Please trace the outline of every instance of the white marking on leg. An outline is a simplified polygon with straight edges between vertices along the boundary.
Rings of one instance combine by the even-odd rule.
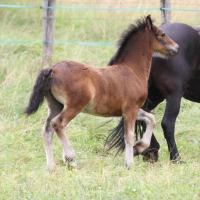
[[[60,137],[63,147],[63,156],[62,154],[63,162],[69,165],[67,166],[71,169],[77,169],[77,164],[75,160],[75,153],[73,149],[70,144],[68,137],[63,133],[61,137]]]
[[[60,140],[63,147],[63,153],[62,157],[65,164],[65,162],[70,162],[74,160],[75,156],[75,153],[72,147],[71,146],[68,138],[65,134],[65,127],[66,125],[64,124],[62,129],[58,130],[57,129],[57,134]]]
[[[47,167],[49,171],[50,169],[50,171],[54,169],[55,167],[54,157],[53,153],[53,149],[52,142],[53,132],[51,131],[45,131],[43,135],[44,143],[44,145],[46,157]]]
[[[74,160],[75,156],[75,153],[72,147],[71,146],[69,141],[67,137],[63,134],[60,139],[61,139],[61,140],[63,147],[63,159],[64,163],[66,162],[70,162]]]
[[[133,154],[134,138],[134,132],[131,130],[129,130],[127,134],[126,132],[124,139],[125,137],[125,164],[127,168],[127,169],[131,169],[130,168],[133,162]]]
[[[147,118],[145,119],[146,125],[146,130],[141,140],[147,147],[149,147],[153,131],[153,128],[151,123],[149,119]]]
[[[125,162],[127,169],[131,169],[130,168],[133,162],[133,145],[125,143]]]
[[[143,111],[145,110],[140,109],[138,113],[137,119],[140,120],[144,121],[146,124],[146,130],[144,134],[143,135],[142,139],[139,141],[144,143],[147,149],[150,145],[151,139],[153,133],[153,129],[154,129],[156,123],[155,122],[155,118],[153,114]]]

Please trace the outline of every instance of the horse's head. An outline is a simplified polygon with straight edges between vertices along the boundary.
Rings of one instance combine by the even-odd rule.
[[[179,45],[175,42],[160,29],[152,23],[152,21],[150,16],[149,14],[146,18],[146,25],[147,29],[150,33],[152,38],[152,44],[154,52],[154,53],[158,53],[164,56],[172,56],[178,53]]]

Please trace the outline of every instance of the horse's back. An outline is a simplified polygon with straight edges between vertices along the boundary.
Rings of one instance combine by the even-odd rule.
[[[168,59],[165,59],[154,57],[152,61],[152,70],[150,78],[153,81],[150,81],[150,93],[152,88],[157,88],[160,92],[165,97],[169,94],[184,88],[184,95],[187,99],[197,101],[199,96],[200,101],[200,90],[194,89],[198,86],[195,85],[200,85],[200,80],[197,76],[200,72],[200,37],[197,30],[188,25],[180,23],[168,23],[170,24],[165,24],[161,26],[165,33],[169,35],[172,39],[178,43],[180,47],[180,50],[178,54]]]
[[[168,35],[173,38],[177,40],[176,41],[186,42],[188,41],[190,42],[197,39],[199,35],[198,31],[189,25],[182,23],[167,23],[162,25],[161,24],[161,29]],[[188,40],[185,40],[186,39]]]

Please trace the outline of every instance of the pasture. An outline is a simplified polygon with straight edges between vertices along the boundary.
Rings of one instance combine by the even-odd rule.
[[[56,169],[51,174],[47,171],[41,133],[47,114],[47,107],[45,103],[36,114],[28,118],[24,116],[23,111],[27,104],[32,87],[39,70],[41,69],[42,45],[40,41],[42,37],[42,9],[26,9],[22,10],[12,9],[0,9],[0,40],[15,39],[11,42],[0,46],[0,156],[0,199],[5,200],[21,199],[44,200],[48,199],[71,200],[127,200],[132,199],[153,200],[196,200],[200,199],[200,104],[183,100],[181,109],[176,126],[176,135],[177,143],[182,159],[187,163],[174,165],[169,162],[169,157],[166,143],[160,125],[164,102],[154,111],[157,123],[155,134],[161,145],[159,161],[154,164],[144,163],[141,157],[136,158],[131,170],[127,171],[124,166],[124,158],[123,153],[114,158],[115,152],[105,152],[104,142],[109,130],[117,125],[118,119],[112,118],[104,118],[81,114],[70,123],[68,130],[69,137],[76,152],[76,157],[79,166],[78,170],[69,170],[61,161],[61,146],[55,134],[54,144],[56,163]],[[147,12],[141,13],[116,13],[87,11],[83,12],[67,11],[60,9],[56,11],[56,27],[55,40],[61,41],[55,45],[53,63],[68,59],[104,67],[115,52],[115,46],[106,46],[103,42],[116,42],[123,30],[138,17],[148,14]],[[173,21],[180,21],[195,25],[200,25],[199,13],[178,13],[173,15]],[[100,41],[102,46],[84,46],[71,44],[65,45],[62,41]],[[160,22],[160,13],[153,12],[152,16],[158,25]],[[21,44],[20,40],[26,40],[27,44]],[[40,1],[31,2],[39,5]],[[10,4],[16,2],[9,0]],[[182,5],[187,5],[185,0]],[[197,5],[196,1],[190,1]],[[24,3],[30,2],[23,0]],[[58,1],[62,3],[67,1]],[[177,1],[173,1],[178,5]]]

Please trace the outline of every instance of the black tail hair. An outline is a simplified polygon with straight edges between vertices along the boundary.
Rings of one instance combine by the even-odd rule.
[[[123,152],[125,148],[124,134],[125,132],[124,121],[124,117],[122,117],[118,124],[110,133],[106,139],[105,144],[108,148],[108,151],[115,148],[117,149],[116,156],[119,152]],[[146,130],[146,123],[143,121],[141,121],[137,120],[135,124],[135,128],[136,140],[140,139],[138,138],[140,137],[141,139],[143,135]]]
[[[50,89],[50,83],[51,77],[50,75],[52,71],[53,70],[48,68],[41,70],[41,71],[38,76],[35,83],[31,96],[29,100],[29,103],[26,109],[25,108],[25,113],[28,115],[30,115],[36,112],[40,106],[43,102],[45,96],[46,96]]]

